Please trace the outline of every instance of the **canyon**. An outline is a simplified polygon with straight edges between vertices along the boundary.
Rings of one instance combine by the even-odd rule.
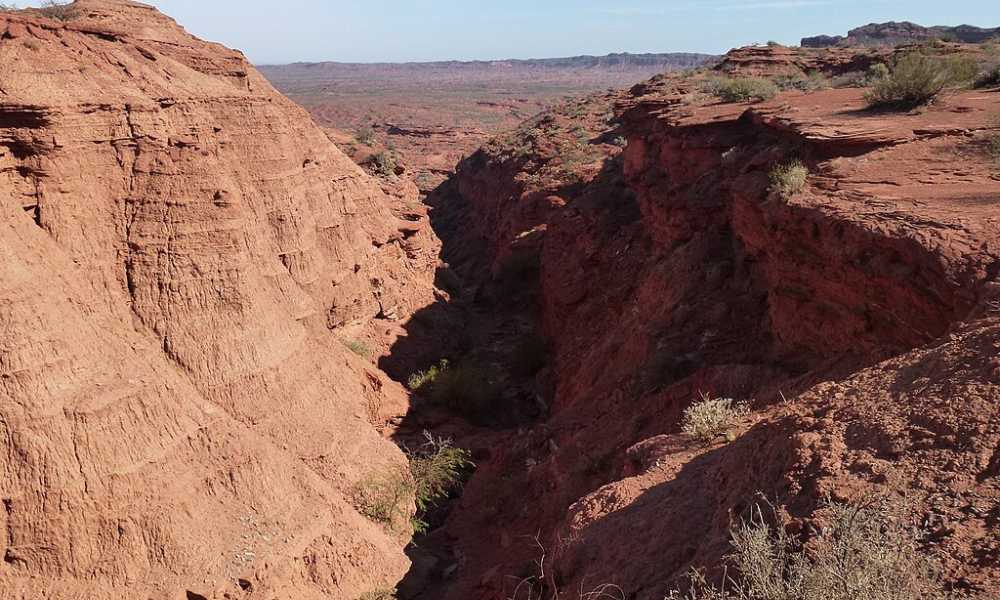
[[[606,56],[582,56],[557,59],[356,64],[327,62],[260,66],[260,71],[278,90],[307,109],[339,147],[359,163],[365,163],[372,155],[388,151],[397,155],[397,162],[409,172],[408,176],[425,194],[441,184],[461,159],[473,153],[493,135],[513,128],[554,102],[607,89],[631,86],[659,73],[704,65],[717,57],[701,54],[670,53],[666,54],[614,54]]]
[[[1000,592],[1000,170],[989,148],[1000,133],[1000,92],[996,87],[956,90],[915,111],[869,111],[862,84],[808,86],[809,77],[851,81],[905,48],[739,48],[703,69],[651,74],[628,89],[590,89],[505,116],[506,122],[419,167],[378,174],[362,168],[370,156],[346,152],[353,136],[323,121],[336,102],[293,104],[238,52],[195,38],[152,7],[127,0],[76,0],[66,20],[44,11],[0,11],[0,254],[0,599],[309,600],[407,599],[522,600],[529,597],[661,600],[697,569],[717,580],[731,551],[730,526],[759,502],[771,503],[784,531],[808,540],[830,523],[830,502],[855,503],[874,496],[902,502],[906,522],[921,530],[920,550],[940,563],[940,586],[956,597],[991,598]],[[448,501],[413,521],[419,499],[402,497],[403,529],[376,520],[359,505],[357,490],[407,466],[408,455],[428,434],[450,440],[476,463]],[[726,434],[702,441],[682,431],[683,412],[702,396],[738,399],[749,407]],[[773,77],[793,82],[772,97],[753,102],[721,102],[708,90],[717,77]],[[475,380],[456,403],[442,402],[411,378],[441,363]],[[794,162],[808,171],[802,188],[786,195],[772,184],[773,167]],[[424,153],[449,145],[397,122],[398,136],[431,140]],[[941,51],[987,59],[983,47],[954,43]]]

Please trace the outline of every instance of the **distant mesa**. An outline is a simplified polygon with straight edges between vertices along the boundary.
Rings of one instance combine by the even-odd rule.
[[[479,71],[497,69],[535,70],[540,69],[631,69],[655,67],[670,70],[697,67],[719,58],[713,55],[692,53],[649,53],[645,54],[613,53],[602,56],[585,55],[570,57],[534,59],[509,59],[478,61],[448,61],[389,63],[309,62],[299,62],[286,65],[260,65],[260,69],[269,76],[281,72],[287,73],[306,70],[314,72],[341,73],[382,71],[387,72],[464,71]]]
[[[969,25],[924,27],[911,22],[887,22],[885,23],[872,23],[849,31],[847,36],[839,36],[821,35],[803,38],[800,44],[804,47],[821,48],[839,46],[892,46],[900,44],[928,41],[936,39],[967,43],[980,43],[1000,36],[1000,28],[982,28]]]

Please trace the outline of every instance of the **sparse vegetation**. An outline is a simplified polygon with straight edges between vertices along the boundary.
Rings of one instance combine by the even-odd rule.
[[[839,76],[832,79],[831,86],[835,88],[852,87],[870,87],[889,76],[890,72],[888,66],[884,63],[874,63],[865,71],[850,72]]]
[[[404,530],[409,517],[407,508],[413,502],[415,485],[408,470],[402,467],[392,466],[354,486],[352,493],[352,501],[359,512],[374,522],[379,523],[394,531]]]
[[[386,588],[373,591],[365,594],[358,599],[360,600],[396,600],[398,591],[393,588]]]
[[[78,16],[77,9],[72,2],[58,2],[54,0],[46,0],[37,8],[20,8],[15,4],[0,4],[0,12],[26,11],[44,16],[51,19],[62,21],[69,21]]]
[[[870,502],[857,506],[836,503],[828,505],[829,525],[820,530],[806,549],[790,536],[782,526],[770,524],[759,506],[753,508],[750,517],[731,529],[733,552],[729,559],[736,571],[734,576],[726,575],[721,586],[709,585],[701,574],[692,574],[692,590],[683,595],[676,591],[667,596],[667,600],[926,600],[945,598],[940,591],[937,563],[918,550],[919,532],[905,525],[905,520],[884,502]]]
[[[370,358],[373,353],[370,347],[362,341],[358,340],[346,340],[342,342],[350,351],[359,356],[366,358]]]
[[[813,72],[806,75],[782,75],[775,78],[774,82],[778,89],[783,90],[817,91],[831,87],[831,81],[821,73],[817,72]]]
[[[1000,62],[996,62],[986,66],[979,75],[975,83],[975,88],[991,88],[1000,86]]]
[[[879,62],[871,65],[865,73],[865,78],[868,85],[873,85],[878,82],[887,78],[891,73],[887,64]]]
[[[708,80],[704,91],[718,97],[722,102],[729,103],[764,101],[771,99],[778,93],[779,89],[772,81],[761,78],[741,77],[739,78],[715,78]]]
[[[410,375],[407,384],[410,389],[414,391],[420,390],[425,386],[433,383],[443,371],[449,370],[449,361],[443,358],[438,365],[434,365],[424,371],[419,371]]]
[[[1000,164],[1000,134],[994,134],[987,138],[987,150],[990,156],[995,163]]]
[[[443,438],[436,438],[425,431],[426,443],[418,450],[408,453],[409,468],[393,466],[369,478],[355,486],[352,495],[353,502],[359,512],[373,521],[384,525],[392,531],[407,531],[407,525],[412,532],[420,533],[426,530],[426,524],[422,519],[426,512],[446,497],[460,484],[463,473],[472,466],[468,452],[453,446],[451,441]],[[416,515],[409,519],[409,507],[416,505]]]
[[[373,128],[369,126],[364,126],[357,131],[355,135],[357,142],[363,145],[370,146],[374,145],[377,140]]]
[[[701,399],[690,406],[684,411],[681,431],[706,443],[711,442],[719,435],[726,432],[736,421],[749,413],[749,404],[742,402],[738,403],[734,400],[729,398],[712,398],[708,395],[702,394]]]
[[[453,365],[448,360],[442,359],[439,364],[412,374],[408,380],[408,387],[412,390],[419,391],[433,403],[456,411],[474,423],[484,423],[489,420],[500,399],[500,389],[491,370],[472,364]]]
[[[881,108],[911,109],[931,102],[946,89],[953,87],[960,87],[972,84],[979,69],[972,58],[957,56],[934,56],[919,52],[912,52],[903,56],[895,63],[887,76],[878,79],[872,84],[872,88],[865,96],[870,107]]]
[[[370,169],[374,175],[385,178],[395,177],[396,175],[398,164],[395,154],[389,151],[383,151],[376,154],[371,158],[370,165]]]
[[[414,484],[414,494],[418,513],[414,520],[414,527],[417,532],[423,532],[426,528],[426,523],[420,518],[430,509],[448,496],[460,483],[463,473],[473,466],[469,454],[466,450],[454,447],[451,440],[434,437],[425,431],[426,442],[422,448],[410,456],[410,469]]]
[[[801,192],[805,188],[809,173],[808,168],[798,160],[794,160],[786,163],[777,165],[769,172],[770,190],[779,194],[785,197],[789,197]]]
[[[453,366],[439,373],[431,389],[430,396],[433,402],[458,412],[474,423],[485,424],[495,411],[500,399],[500,390],[490,370],[477,365],[466,364]]]
[[[65,21],[69,21],[77,16],[77,10],[72,2],[64,3],[53,0],[46,0],[38,10],[45,16],[56,20]]]

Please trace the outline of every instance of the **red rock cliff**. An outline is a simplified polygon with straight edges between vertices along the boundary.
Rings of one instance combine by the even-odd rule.
[[[122,0],[79,0],[66,23],[23,12],[0,13],[0,370],[0,598],[355,598],[369,590],[393,585],[408,568],[401,543],[358,514],[346,500],[351,486],[375,471],[405,459],[368,421],[384,405],[401,405],[402,390],[345,350],[332,328],[370,320],[390,307],[401,315],[430,295],[399,245],[400,234],[378,186],[333,146],[303,111],[274,91],[240,53],[195,39],[151,7]]]

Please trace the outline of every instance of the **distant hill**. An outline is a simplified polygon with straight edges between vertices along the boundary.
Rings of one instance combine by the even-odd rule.
[[[334,62],[296,63],[284,65],[260,65],[259,70],[276,85],[287,82],[302,83],[306,81],[334,81],[342,78],[353,79],[359,76],[370,75],[383,79],[421,77],[432,75],[436,78],[486,78],[490,79],[521,78],[526,74],[541,72],[548,73],[563,71],[593,75],[597,73],[646,73],[650,75],[666,71],[696,67],[719,58],[711,55],[687,53],[630,54],[617,53],[603,56],[583,56],[541,59],[512,59],[489,61],[453,61],[398,63],[348,63]]]
[[[970,43],[980,43],[1000,36],[1000,28],[982,28],[969,25],[925,27],[911,22],[889,22],[885,23],[872,23],[849,31],[847,36],[838,36],[822,35],[803,38],[800,44],[804,47],[861,46],[887,46],[940,39]]]

